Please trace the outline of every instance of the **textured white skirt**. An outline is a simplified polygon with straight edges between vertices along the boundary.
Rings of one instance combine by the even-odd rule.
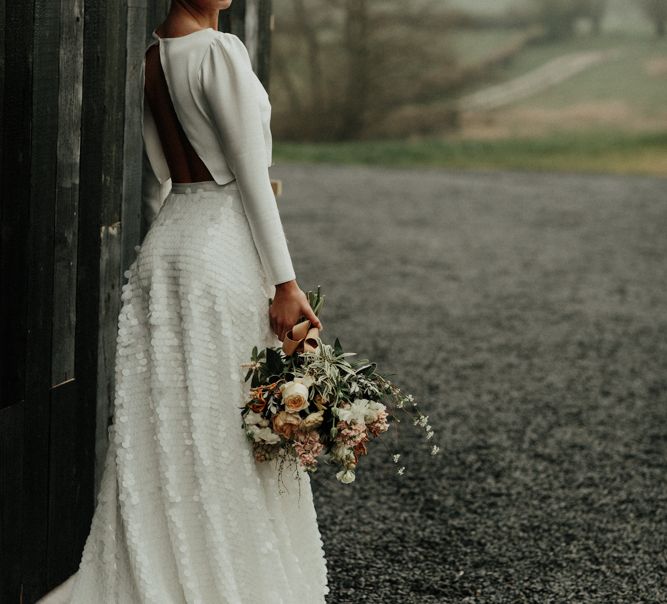
[[[253,346],[280,345],[269,324],[268,300],[275,292],[262,267],[235,181],[224,185],[209,182],[174,185],[125,275],[118,327],[113,423],[109,426],[109,446],[93,519],[78,571],[70,579],[69,604],[322,604],[328,591],[326,565],[308,474],[300,469],[300,485],[288,465],[279,486],[276,462],[256,462],[241,425],[240,409],[247,390],[244,367]]]

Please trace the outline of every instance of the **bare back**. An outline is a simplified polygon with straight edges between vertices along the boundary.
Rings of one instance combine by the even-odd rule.
[[[188,140],[179,122],[171,100],[166,80],[159,57],[159,42],[147,50],[145,60],[145,95],[153,116],[173,183],[206,181],[214,179]]]

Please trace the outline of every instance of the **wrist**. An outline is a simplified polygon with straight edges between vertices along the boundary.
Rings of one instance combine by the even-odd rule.
[[[288,281],[274,285],[277,291],[286,291],[299,290],[298,285],[296,279],[293,279]]]

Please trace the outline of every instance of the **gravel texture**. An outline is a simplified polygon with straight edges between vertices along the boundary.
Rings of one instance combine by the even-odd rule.
[[[667,179],[523,173],[474,173],[286,163],[271,168],[271,175],[284,181],[280,207],[301,288],[312,289],[319,283],[327,297],[322,316],[325,340],[339,336],[344,347],[379,362],[379,369],[417,398],[433,424],[441,454],[433,458],[419,431],[403,422],[398,440],[393,430],[371,446],[352,485],[339,484],[325,465],[312,479],[329,568],[330,604],[364,603],[667,602]],[[390,454],[401,452],[406,475],[398,476]]]

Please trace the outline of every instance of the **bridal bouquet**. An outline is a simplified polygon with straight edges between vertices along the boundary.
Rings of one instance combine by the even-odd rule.
[[[403,393],[397,386],[376,371],[376,363],[353,359],[357,353],[344,351],[338,339],[331,346],[320,339],[319,330],[302,316],[300,321],[287,334],[281,347],[253,348],[250,362],[242,365],[248,369],[245,379],[250,385],[247,402],[242,406],[242,425],[248,438],[252,441],[255,459],[260,462],[280,457],[281,467],[284,460],[291,460],[311,472],[316,471],[321,460],[337,467],[336,479],[344,483],[352,483],[361,456],[368,453],[367,443],[385,433],[394,422],[400,422],[396,412],[401,411],[412,416],[413,424],[424,430],[426,441],[435,435],[427,417],[419,411],[412,395]],[[308,292],[307,297],[314,312],[318,317],[324,300],[318,285],[317,293]],[[438,445],[431,445],[431,455],[439,453]],[[393,463],[398,464],[400,454],[392,454]],[[399,465],[397,472],[402,475],[406,467]]]

